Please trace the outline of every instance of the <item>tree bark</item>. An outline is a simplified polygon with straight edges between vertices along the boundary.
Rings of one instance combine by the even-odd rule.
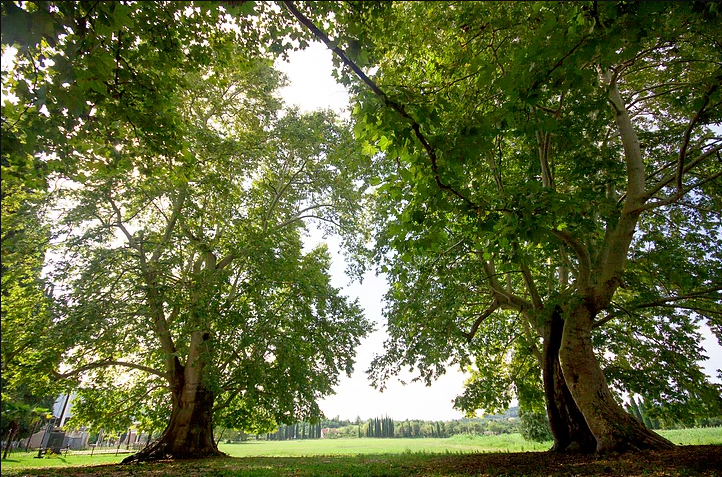
[[[6,444],[2,458],[2,459],[6,459],[8,456],[12,446],[12,442],[13,442],[20,428],[18,420],[13,420],[10,424]]]
[[[213,438],[212,411],[214,398],[212,392],[200,385],[194,392],[194,399],[190,400],[181,396],[190,394],[184,391],[180,396],[174,394],[172,411],[169,423],[160,438],[150,446],[123,460],[124,464],[147,461],[166,459],[188,459],[201,458],[226,455],[219,451]]]
[[[669,449],[675,447],[671,442],[648,429],[643,424],[625,411],[615,400],[607,384],[606,379],[593,351],[591,340],[591,326],[593,319],[592,312],[583,304],[572,310],[564,323],[559,356],[564,378],[573,398],[584,417],[596,441],[596,452],[602,454],[612,452],[622,452],[655,449]]]
[[[557,306],[551,315],[544,342],[543,355],[544,359],[543,374],[543,381],[547,413],[552,433],[554,437],[554,443],[550,451],[561,453],[593,453],[596,449],[596,441],[580,410],[577,406],[565,381],[559,358],[559,352],[564,324],[561,314],[561,309]]]
[[[165,459],[191,459],[226,455],[219,451],[213,436],[212,412],[215,397],[212,391],[205,386],[204,381],[205,364],[202,350],[207,349],[209,333],[194,331],[191,335],[191,341],[188,362],[184,367],[174,358],[174,374],[170,374],[172,401],[172,410],[169,423],[159,439],[155,443],[139,452],[124,459],[122,463],[129,463]]]

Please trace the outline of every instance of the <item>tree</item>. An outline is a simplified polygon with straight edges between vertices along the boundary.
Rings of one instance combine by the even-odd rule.
[[[3,393],[2,398],[2,426],[5,443],[5,447],[3,451],[2,459],[6,459],[12,447],[13,442],[19,437],[22,429],[30,430],[30,436],[40,422],[51,417],[51,413],[48,409],[41,407],[33,407],[25,402],[14,399],[10,396]]]
[[[520,429],[522,437],[526,440],[537,442],[546,442],[553,439],[548,419],[545,413],[533,412],[520,412]]]
[[[172,411],[168,427],[158,443],[137,457],[204,455],[213,449],[211,414],[215,414],[222,425],[255,431],[282,422],[320,415],[316,399],[331,392],[339,372],[351,371],[353,350],[369,328],[357,304],[349,303],[329,284],[328,269],[330,262],[325,246],[304,254],[300,237],[303,220],[310,217],[336,224],[341,230],[352,223],[355,171],[353,143],[327,114],[302,117],[292,111],[275,123],[269,138],[259,137],[262,125],[240,123],[237,113],[216,107],[217,101],[206,103],[194,91],[214,91],[213,83],[194,88],[192,98],[181,101],[201,106],[197,113],[209,127],[193,118],[197,128],[187,156],[171,160],[155,159],[153,174],[137,173],[154,158],[134,149],[110,159],[109,170],[83,181],[83,188],[68,192],[66,199],[76,206],[66,211],[68,236],[81,229],[83,233],[62,244],[66,255],[55,280],[66,283],[70,293],[56,297],[66,300],[59,325],[69,332],[74,350],[64,360],[95,376],[92,391],[109,378],[105,366],[124,366],[151,375],[153,386],[169,387]],[[263,68],[241,83],[216,85],[234,96],[234,106],[255,120],[254,104],[242,104],[241,91],[252,102],[257,100],[244,84],[263,84]],[[241,131],[242,137],[228,138],[229,131]],[[230,105],[232,98],[211,98]],[[98,403],[85,394],[90,406]],[[124,166],[122,160],[139,161]],[[228,116],[234,124],[222,124]],[[137,383],[147,389],[146,379]]]
[[[46,225],[52,228],[53,254],[49,279],[53,284],[52,339],[37,335],[32,345],[54,359],[43,370],[61,364],[51,375],[79,387],[76,419],[101,419],[97,411],[109,410],[108,425],[133,418],[155,423],[166,418],[166,428],[157,442],[125,462],[166,457],[199,457],[219,454],[213,436],[213,424],[257,432],[321,415],[316,400],[332,392],[340,373],[352,371],[354,350],[370,327],[359,308],[329,283],[330,258],[324,245],[304,251],[302,236],[307,222],[316,222],[327,232],[340,233],[349,252],[364,242],[363,214],[359,214],[367,162],[344,124],[327,111],[304,115],[292,110],[282,112],[274,93],[282,80],[259,51],[261,33],[244,16],[253,5],[221,8],[217,3],[180,4],[58,3],[16,5],[3,2],[3,45],[18,45],[15,69],[2,83],[17,96],[21,122],[44,121],[30,155],[46,163],[58,187],[53,194],[55,208]],[[228,9],[237,14],[236,30],[223,27]],[[27,32],[4,27],[6,23],[34,25]],[[269,38],[265,47],[282,51],[278,38]],[[40,82],[25,81],[35,73]]]
[[[335,52],[344,68],[338,76],[355,84],[357,133],[382,155],[383,172],[378,177],[377,261],[391,281],[386,316],[391,337],[370,371],[378,386],[404,366],[418,368],[421,379],[432,380],[452,364],[477,366],[458,406],[471,412],[478,407],[496,409],[509,402],[513,388],[524,405],[532,407],[542,388],[557,450],[594,450],[601,452],[673,446],[624,411],[615,396],[622,390],[672,402],[680,410],[698,398],[719,410],[720,387],[711,383],[701,370],[700,323],[706,323],[720,338],[720,173],[718,158],[722,142],[712,126],[720,124],[719,14],[711,4],[601,3],[586,4],[397,2],[375,10],[361,6],[338,7],[332,40],[314,24],[312,9],[286,1],[286,8]]]

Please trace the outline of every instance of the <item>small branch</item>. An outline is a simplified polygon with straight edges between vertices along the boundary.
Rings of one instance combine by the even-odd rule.
[[[274,227],[273,231],[281,229],[289,225],[300,221],[305,218],[313,218],[325,221],[333,224],[340,228],[342,226],[330,219],[318,216],[310,215],[302,215],[305,213],[314,210],[322,208],[332,208],[335,206],[332,204],[317,204],[312,206],[307,207],[299,211],[297,215],[281,223]]]
[[[687,188],[683,189],[681,196],[679,193],[656,201],[647,203],[638,210],[645,211],[665,206],[678,202],[689,192],[697,188],[722,176],[722,172],[718,172],[694,184]]]
[[[170,239],[174,230],[182,209],[188,191],[183,187],[173,204],[173,208],[171,216],[167,223],[163,238],[161,242],[157,246],[151,257],[151,261],[155,262],[159,259],[163,245],[167,243]]]
[[[559,238],[575,252],[578,260],[578,270],[576,274],[576,278],[580,288],[583,289],[589,286],[591,279],[591,256],[586,246],[585,246],[575,238],[568,232],[560,230],[552,230],[552,234]]]
[[[722,291],[722,287],[714,287],[709,289],[697,291],[682,295],[663,297],[655,301],[639,304],[630,309],[627,309],[617,303],[613,303],[624,312],[610,313],[604,318],[594,322],[593,327],[594,328],[604,325],[621,314],[625,314],[631,317],[633,316],[633,311],[650,308],[659,307],[669,307],[703,311],[714,314],[719,314],[719,312],[712,310],[703,309],[699,307],[679,305],[672,304],[678,301],[694,299],[698,299],[719,300],[719,297],[711,294]]]
[[[686,158],[686,154],[690,139],[692,130],[696,125],[708,104],[709,104],[710,97],[719,86],[720,83],[719,80],[713,84],[708,88],[703,97],[703,103],[688,125],[685,131],[677,162],[676,186],[677,190],[677,196],[680,197],[684,194],[684,190],[682,181],[682,177],[684,170],[684,163]]]
[[[127,239],[130,246],[135,249],[142,253],[142,247],[138,244],[133,236],[127,229],[123,223],[122,218],[122,213],[113,200],[109,195],[107,198],[115,214],[117,221],[115,225],[120,229]]]
[[[295,179],[302,173],[306,171],[305,168],[307,163],[309,159],[306,159],[301,166],[291,177],[286,184],[281,187],[280,191],[276,191],[275,187],[269,184],[269,187],[274,191],[274,197],[269,206],[268,209],[264,215],[263,224],[263,230],[266,231],[267,227],[268,219],[281,198],[289,187],[293,184]]]
[[[529,293],[533,305],[536,310],[540,310],[543,308],[543,304],[529,267],[528,267],[518,255],[518,244],[514,243],[513,246],[514,250],[519,262],[523,279]]]

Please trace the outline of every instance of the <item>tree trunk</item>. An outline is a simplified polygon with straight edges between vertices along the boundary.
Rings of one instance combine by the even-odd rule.
[[[575,402],[582,413],[596,441],[596,453],[621,452],[650,449],[667,449],[675,447],[671,442],[648,429],[635,418],[626,412],[615,400],[607,384],[606,379],[594,354],[591,342],[591,326],[593,319],[592,314],[584,304],[574,309],[565,320],[559,354],[563,375]]]
[[[169,423],[161,436],[155,443],[139,452],[124,459],[122,463],[129,463],[165,459],[190,459],[226,455],[219,451],[213,438],[212,417],[212,409],[214,400],[213,393],[199,385],[194,394],[195,399],[187,399],[188,392],[181,393],[187,397],[173,396],[173,407]]]
[[[559,350],[561,343],[564,322],[561,316],[561,309],[557,306],[551,315],[547,333],[544,340],[543,358],[544,356],[543,379],[547,413],[552,433],[554,437],[554,443],[550,451],[562,453],[593,453],[596,448],[596,441],[583,416],[576,404],[564,379],[559,358]]]
[[[16,436],[20,428],[19,423],[16,419],[10,422],[7,440],[2,459],[6,459],[8,457],[10,450],[12,446],[12,443]]]
[[[181,365],[176,356],[173,360],[172,373],[169,371],[172,397],[172,409],[169,423],[160,438],[150,446],[124,459],[121,463],[128,463],[164,459],[191,459],[226,455],[219,451],[213,437],[212,411],[215,395],[204,384],[204,374],[206,367],[202,351],[207,350],[209,334],[195,330],[191,336],[187,365]]]

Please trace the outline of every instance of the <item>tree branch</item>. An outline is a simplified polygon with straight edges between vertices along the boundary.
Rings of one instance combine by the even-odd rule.
[[[493,298],[490,306],[482,313],[476,319],[468,333],[462,333],[467,339],[467,343],[471,343],[478,330],[478,329],[483,322],[484,321],[499,308],[499,303],[496,298]]]
[[[490,261],[483,261],[482,264],[488,280],[489,282],[489,287],[493,298],[499,303],[499,307],[511,309],[524,313],[529,310],[533,309],[533,304],[522,298],[504,290],[504,289],[496,278],[495,265]]]
[[[722,287],[718,286],[709,289],[692,292],[684,295],[679,295],[666,297],[662,297],[654,301],[638,304],[631,308],[627,309],[618,304],[614,304],[623,312],[611,313],[601,320],[595,321],[592,327],[596,328],[605,324],[620,315],[625,314],[633,317],[632,312],[638,310],[657,307],[674,307],[695,310],[701,310],[715,314],[719,313],[712,310],[704,310],[698,307],[678,305],[671,304],[678,301],[693,299],[700,299],[719,300],[719,296],[710,294],[722,291]]]
[[[684,190],[682,181],[682,177],[684,170],[684,164],[686,157],[686,153],[689,143],[692,131],[698,122],[700,117],[709,103],[710,97],[719,86],[720,82],[719,77],[717,81],[708,88],[703,97],[703,103],[689,123],[685,131],[677,162],[676,186],[677,192],[677,196],[680,197],[684,194]]]
[[[187,190],[183,187],[176,198],[174,202],[172,213],[170,218],[167,223],[162,241],[157,246],[150,259],[153,262],[157,261],[160,257],[162,246],[167,243],[170,239],[176,224],[180,215],[183,204],[187,195]]]
[[[290,12],[296,18],[341,59],[343,63],[353,71],[359,79],[369,87],[373,93],[381,99],[384,104],[395,111],[410,124],[415,136],[422,145],[431,162],[431,169],[438,188],[452,194],[466,203],[473,209],[480,209],[479,205],[475,203],[455,189],[441,180],[438,168],[437,152],[421,131],[421,126],[405,109],[404,105],[392,100],[362,71],[360,67],[347,57],[344,51],[340,48],[321,30],[308,18],[297,9],[292,1],[283,1],[283,3]]]
[[[60,373],[56,371],[52,372],[53,376],[60,379],[66,379],[80,374],[86,371],[105,367],[118,366],[140,370],[150,374],[156,375],[163,378],[167,378],[166,374],[158,370],[142,365],[109,359],[107,359],[85,365],[65,373]]]
[[[677,202],[687,193],[700,185],[716,178],[717,174],[683,191],[681,195],[678,193],[663,199],[658,200],[654,202],[648,202],[639,208],[640,211],[645,211],[671,204]],[[722,144],[710,149],[686,165],[683,172],[686,173],[706,159],[716,153],[722,152]],[[668,185],[676,179],[677,173],[670,174],[658,182],[655,186],[645,193],[644,198],[645,202],[664,187]]]
[[[328,222],[340,227],[342,226],[330,219],[312,215],[302,215],[305,213],[314,210],[322,208],[331,208],[336,207],[332,204],[316,204],[300,210],[297,215],[289,219],[288,219],[274,227],[273,231],[279,230],[291,224],[299,221],[305,218],[314,218]]]
[[[574,251],[578,261],[578,269],[576,275],[576,280],[580,289],[585,289],[591,284],[591,257],[589,251],[586,246],[579,241],[570,233],[566,231],[553,229],[552,234],[554,235],[567,245]]]
[[[115,214],[117,221],[115,225],[120,229],[127,239],[129,244],[133,249],[137,250],[142,253],[142,247],[138,244],[133,236],[127,229],[123,223],[122,218],[122,213],[113,200],[109,195],[107,198]]]

